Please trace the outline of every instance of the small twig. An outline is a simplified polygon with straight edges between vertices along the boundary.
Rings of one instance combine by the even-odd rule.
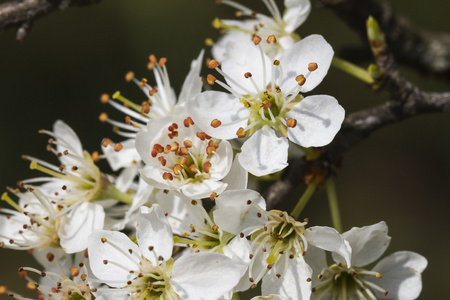
[[[390,5],[386,1],[380,0],[317,0],[318,4],[330,9],[339,17],[351,28],[359,34],[362,40],[366,41],[365,22],[370,15],[379,21],[381,27],[386,34],[386,38],[391,50],[398,61],[408,63],[413,67],[428,72],[445,76],[450,76],[450,39],[450,34],[446,33],[434,32],[420,29],[411,25],[409,21],[395,13]]]
[[[274,208],[296,187],[302,184],[308,171],[317,168],[326,169],[339,163],[346,150],[360,142],[373,132],[385,126],[425,113],[450,112],[450,93],[437,93],[421,91],[418,87],[404,78],[399,71],[382,32],[377,32],[374,37],[378,40],[371,40],[370,44],[378,67],[384,76],[379,78],[380,82],[376,86],[389,92],[391,100],[384,104],[349,114],[345,119],[339,132],[332,143],[320,149],[320,157],[312,162],[302,158],[291,162],[280,180],[271,186],[265,196],[268,208]]]
[[[18,27],[17,38],[19,40],[23,40],[31,28],[32,23],[37,19],[58,10],[64,9],[70,6],[86,6],[98,3],[102,0],[16,0],[0,4],[0,29],[14,27]]]

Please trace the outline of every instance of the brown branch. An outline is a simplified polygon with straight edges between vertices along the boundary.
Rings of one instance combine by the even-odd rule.
[[[19,40],[23,40],[31,28],[33,22],[37,19],[55,11],[64,9],[70,6],[85,6],[95,4],[102,0],[17,0],[15,1],[7,2],[0,5],[0,29],[3,28],[18,27],[17,38]]]
[[[404,18],[396,14],[388,3],[383,0],[317,0],[318,4],[330,9],[339,17],[351,28],[359,34],[362,40],[366,41],[365,22],[370,15],[379,21],[381,27],[386,34],[386,39],[394,55],[398,61],[407,63],[413,67],[428,72],[440,75],[450,76],[450,39],[450,34],[446,33],[434,32],[420,29],[413,26]]]
[[[376,35],[378,39],[369,41],[378,66],[384,75],[376,83],[380,88],[389,92],[391,101],[374,107],[349,114],[344,121],[340,131],[330,145],[320,148],[320,157],[312,162],[303,158],[293,161],[285,171],[281,179],[271,186],[265,196],[268,208],[274,208],[296,187],[303,183],[309,171],[320,170],[324,176],[329,176],[333,166],[339,163],[345,151],[360,142],[373,132],[385,126],[425,113],[450,112],[450,93],[435,93],[422,91],[412,83],[406,80],[399,72],[393,56],[390,52],[384,39],[383,32]]]

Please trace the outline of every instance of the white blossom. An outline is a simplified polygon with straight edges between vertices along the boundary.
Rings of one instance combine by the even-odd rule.
[[[196,96],[189,102],[188,111],[198,126],[210,136],[223,139],[250,137],[243,145],[239,160],[242,166],[253,175],[260,176],[276,172],[287,166],[288,139],[303,147],[319,147],[330,143],[339,129],[344,118],[344,110],[333,96],[319,95],[304,97],[299,93],[308,92],[318,85],[326,74],[331,63],[333,51],[330,45],[319,35],[310,35],[282,53],[279,59],[269,58],[261,49],[259,37],[255,37],[255,45],[236,43],[230,49],[230,57],[224,60],[220,70],[218,61],[210,60],[209,67],[215,69],[225,77],[226,83],[220,81],[208,74],[208,82],[219,84],[230,92],[206,91]],[[277,39],[271,35],[266,41],[273,46]]]

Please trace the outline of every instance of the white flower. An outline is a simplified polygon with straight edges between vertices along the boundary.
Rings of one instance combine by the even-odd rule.
[[[242,281],[240,284],[244,290],[253,285],[263,278],[262,290],[264,294],[280,294],[281,289],[290,288],[288,299],[295,299],[294,295],[307,298],[310,293],[311,270],[303,258],[308,249],[308,245],[313,245],[325,250],[338,253],[343,256],[342,261],[349,262],[350,254],[344,243],[344,239],[333,228],[316,226],[316,227],[305,228],[306,222],[298,222],[285,212],[275,210],[265,211],[265,201],[259,193],[251,190],[235,190],[222,193],[216,200],[217,208],[213,213],[214,219],[217,225],[224,230],[244,238],[246,236],[251,235],[250,264],[245,285]]]
[[[217,61],[211,60],[208,67],[214,68],[225,77],[227,84],[217,80],[213,75],[208,75],[208,83],[218,83],[231,93],[206,91],[193,98],[187,107],[190,114],[198,126],[210,136],[223,139],[241,138],[251,136],[243,145],[239,161],[246,170],[258,177],[281,170],[287,166],[288,139],[303,147],[319,147],[330,143],[339,129],[344,118],[344,110],[333,96],[321,95],[310,96],[303,98],[298,92],[308,92],[318,85],[326,74],[331,63],[333,51],[330,45],[319,35],[312,35],[303,39],[284,52],[279,59],[271,61],[262,51],[260,46],[234,43],[230,57],[223,62],[221,70]],[[266,41],[273,45],[277,38],[271,36]],[[255,43],[259,43],[258,37],[255,37]]]
[[[219,194],[226,188],[227,184],[221,181],[229,171],[232,164],[233,154],[231,146],[228,142],[212,138],[200,130],[182,107],[172,115],[149,123],[147,130],[139,133],[136,139],[136,148],[146,165],[140,172],[142,178],[150,184],[158,188],[176,191],[179,195],[192,199],[198,199],[208,197],[213,193]]]
[[[116,91],[111,100],[107,94],[102,95],[101,101],[110,105],[127,115],[125,123],[110,119],[106,113],[100,114],[100,120],[109,123],[114,126],[116,133],[129,139],[117,144],[107,139],[103,146],[104,156],[108,161],[114,171],[124,167],[130,167],[140,162],[140,158],[134,146],[137,133],[145,129],[147,123],[173,114],[176,108],[184,106],[186,101],[201,92],[202,82],[199,74],[202,64],[203,52],[202,50],[196,60],[192,61],[190,70],[184,82],[178,98],[170,83],[168,72],[165,63],[167,59],[161,58],[158,63],[154,55],[150,55],[150,60],[148,67],[153,72],[156,82],[155,86],[150,85],[146,79],[137,80],[132,72],[128,73],[126,77],[127,81],[132,81],[138,85],[145,94],[146,100],[139,105],[129,100]],[[120,101],[125,105],[119,105]]]
[[[334,265],[328,266],[326,262],[325,253],[318,249],[310,249],[305,258],[318,276],[313,278],[313,294],[312,299],[342,299],[342,289],[346,288],[347,299],[394,299],[405,300],[416,299],[420,294],[422,287],[421,274],[427,265],[427,260],[422,256],[414,252],[404,251],[396,252],[378,262],[371,270],[366,270],[366,266],[379,259],[389,245],[391,238],[387,235],[388,229],[384,221],[376,224],[360,228],[356,227],[342,234],[352,251],[351,264],[343,263],[339,256],[333,254]]]
[[[129,295],[128,299],[201,299],[217,299],[223,294],[232,289],[239,279],[239,275],[242,271],[239,266],[226,256],[214,253],[196,253],[182,256],[174,262],[171,258],[173,245],[172,234],[170,226],[162,209],[157,204],[151,208],[142,207],[138,220],[136,237],[138,245],[134,244],[124,233],[108,231],[96,231],[89,237],[89,256],[91,268],[94,275],[107,284],[117,288],[118,295],[126,291]],[[114,294],[114,290],[109,291],[110,296]]]
[[[31,160],[30,169],[36,169],[53,177],[40,177],[23,180],[21,184],[30,191],[36,188],[31,184],[40,183],[39,190],[34,193],[38,201],[34,201],[33,209],[40,207],[41,216],[46,218],[50,221],[58,220],[58,225],[56,229],[61,247],[68,253],[73,253],[84,250],[87,246],[87,236],[95,229],[103,228],[105,217],[105,209],[120,201],[126,203],[131,203],[132,197],[125,193],[127,186],[124,182],[131,183],[122,177],[117,181],[122,183],[120,189],[113,184],[108,176],[101,172],[94,162],[90,154],[83,150],[81,143],[75,133],[67,124],[59,120],[54,123],[53,132],[43,130],[39,131],[51,136],[47,150],[54,153],[60,161],[59,167],[34,157],[24,155],[24,159]]]
[[[217,28],[222,28],[228,30],[213,46],[212,51],[214,58],[220,61],[227,57],[229,43],[233,43],[237,41],[250,42],[253,35],[257,35],[265,39],[271,35],[275,35],[279,38],[279,42],[276,47],[277,53],[287,49],[301,39],[294,31],[306,20],[311,8],[310,0],[284,0],[285,12],[281,14],[274,0],[263,1],[270,12],[272,16],[267,16],[246,7],[234,1],[224,0],[220,3],[231,6],[239,10],[239,15],[250,17],[252,18],[241,21],[235,20],[225,20],[219,21],[217,18],[212,24]],[[264,51],[268,54],[272,48],[265,46]]]

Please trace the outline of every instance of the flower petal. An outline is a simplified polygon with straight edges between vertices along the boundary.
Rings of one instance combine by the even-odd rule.
[[[202,81],[200,75],[200,71],[203,64],[203,58],[204,50],[202,50],[197,58],[198,59],[193,60],[191,64],[191,68],[184,82],[179,96],[177,105],[183,104],[186,101],[192,98],[201,92],[202,85]]]
[[[107,284],[114,287],[122,287],[126,285],[128,280],[133,279],[136,275],[129,272],[131,271],[139,272],[140,268],[139,265],[140,261],[139,257],[141,254],[138,246],[134,243],[123,233],[115,231],[109,231],[99,230],[93,232],[88,239],[88,247],[90,267],[95,276]]]
[[[209,180],[202,180],[204,181],[191,183],[182,186],[180,190],[180,194],[188,198],[195,199],[207,198],[214,192],[218,194],[222,193],[226,188],[227,184],[219,181]]]
[[[407,251],[398,251],[382,259],[372,270],[378,272],[382,275],[382,278],[367,277],[367,280],[383,288],[388,292],[387,296],[383,296],[383,294],[377,291],[375,291],[379,299],[399,299],[403,300],[416,299],[419,295],[422,289],[422,285],[421,274],[428,264],[426,258],[416,253]]]
[[[58,230],[58,234],[62,248],[68,253],[73,253],[81,251],[87,248],[88,244],[87,238],[91,233],[93,231],[97,229],[103,229],[105,214],[103,207],[101,205],[88,202],[83,202],[71,211],[63,220]]]
[[[215,253],[197,253],[184,255],[174,262],[172,273],[171,283],[176,293],[179,295],[180,299],[191,300],[205,299],[210,300],[217,299],[230,290],[237,284],[243,271],[244,266],[235,263],[227,256]]]
[[[298,122],[295,127],[288,127],[288,138],[293,142],[304,147],[320,147],[328,144],[332,141],[339,130],[344,119],[345,113],[344,109],[338,103],[334,97],[326,95],[317,95],[304,98],[301,102],[297,104],[287,113],[286,117],[294,119]]]
[[[385,251],[389,245],[391,238],[387,235],[388,229],[386,222],[382,221],[376,224],[360,228],[354,227],[350,230],[342,234],[342,235],[349,243],[352,249],[352,266],[357,267],[365,266],[377,260]],[[332,259],[335,259],[334,254]]]
[[[187,107],[189,113],[196,124],[202,130],[211,136],[222,139],[233,139],[237,137],[236,133],[240,127],[246,127],[248,122],[247,119],[250,113],[239,101],[239,99],[232,95],[227,93],[214,91],[207,91],[198,95],[190,101]],[[216,119],[220,121],[221,125],[215,128],[211,126],[212,121]]]
[[[135,139],[127,139],[129,140],[122,141],[121,144],[123,147],[119,152],[115,151],[113,147],[102,147],[102,150],[105,155],[105,157],[114,172],[122,168],[130,167],[136,165],[136,162],[141,160],[141,158],[136,150],[135,145]]]
[[[285,29],[286,32],[291,33],[295,31],[307,18],[311,10],[311,4],[309,0],[284,0],[284,6],[286,7],[286,11],[282,19],[286,22]]]
[[[258,205],[263,210],[265,210],[265,201],[258,192],[251,190],[234,190],[230,191],[226,191],[217,197],[216,200],[217,209],[213,213],[214,219],[217,225],[223,230],[227,231],[236,235],[242,232],[247,236],[257,229],[255,229],[249,231],[244,230],[249,227],[253,227],[257,225],[262,225],[267,220],[264,216],[260,218],[256,215],[260,211],[253,205]],[[247,204],[250,199],[251,205]]]
[[[229,172],[222,180],[224,182],[228,184],[227,189],[228,190],[245,189],[247,188],[248,178],[248,172],[243,168],[239,162],[239,158],[240,154],[237,154],[232,164],[231,168]]]
[[[280,86],[282,91],[288,91],[298,84],[295,79],[298,75],[302,75],[306,76],[308,73],[308,65],[311,63],[316,63],[319,67],[308,76],[305,83],[302,87],[301,93],[305,93],[315,88],[323,79],[327,73],[331,63],[334,53],[332,48],[321,35],[311,35],[298,42],[288,49],[283,52],[279,59],[283,69],[283,78]]]
[[[310,299],[311,291],[311,282],[312,270],[301,257],[296,257],[288,262],[286,265],[282,263],[276,263],[267,273],[263,278],[262,287],[262,294],[279,294],[284,296],[289,299]],[[276,274],[284,274],[280,277],[276,276]]]
[[[256,176],[262,176],[274,173],[283,169],[288,165],[287,159],[289,144],[287,139],[283,137],[278,137],[273,129],[268,126],[264,126],[258,130],[243,144],[241,153],[238,160],[244,169]]]
[[[244,95],[247,94],[257,94],[265,90],[268,83],[270,82],[272,74],[272,63],[268,57],[264,54],[260,48],[251,43],[234,42],[236,43],[229,43],[227,48],[228,52],[226,58],[222,63],[222,71],[229,76],[225,78],[229,86],[234,90]],[[243,75],[250,71],[252,75],[251,79]],[[257,89],[253,85],[252,80],[256,83]]]
[[[309,244],[324,250],[339,254],[342,258],[343,257],[347,266],[351,266],[351,248],[346,246],[344,238],[333,228],[330,227],[318,226],[306,228],[304,235],[307,240]]]
[[[163,210],[156,204],[150,208],[142,206],[138,215],[138,218],[136,236],[142,255],[152,262],[153,265],[159,265],[158,257],[163,257],[165,262],[171,258],[173,247],[173,235],[169,224]],[[148,249],[152,246],[152,250]]]

